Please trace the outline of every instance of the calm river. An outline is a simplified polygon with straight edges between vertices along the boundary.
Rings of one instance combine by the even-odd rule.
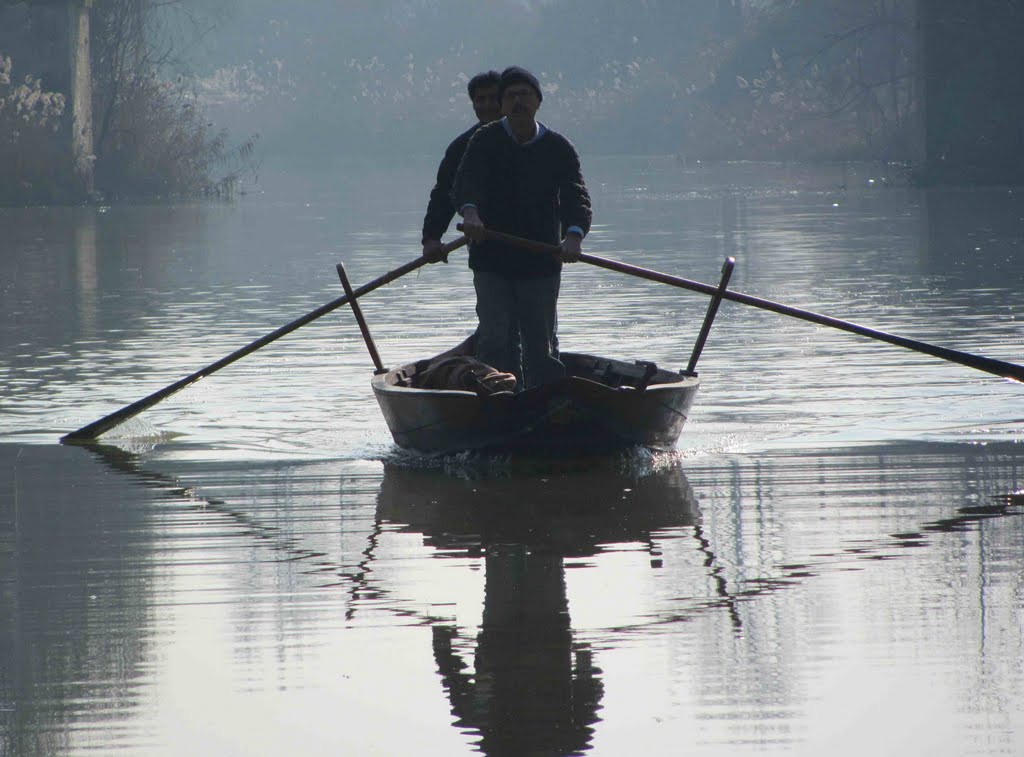
[[[557,465],[475,456],[428,459],[397,451],[369,389],[372,365],[349,309],[338,310],[172,397],[108,434],[98,448],[61,446],[58,437],[167,385],[342,294],[333,265],[343,260],[356,286],[419,256],[419,226],[436,159],[392,164],[342,160],[307,177],[278,173],[235,203],[131,207],[0,209],[0,754],[308,755],[1020,755],[1024,749],[1024,386],[918,353],[729,302],[724,303],[699,365],[702,387],[676,453]],[[731,288],[941,346],[1024,364],[1024,193],[1008,190],[916,190],[885,166],[685,165],[673,158],[583,158],[596,216],[585,251],[714,284],[726,255],[737,258]],[[566,268],[560,308],[562,348],[685,367],[707,303],[706,297],[579,264]],[[385,364],[441,352],[473,330],[472,282],[461,251],[367,296],[362,305]]]

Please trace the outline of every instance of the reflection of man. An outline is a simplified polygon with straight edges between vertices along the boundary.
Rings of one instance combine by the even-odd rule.
[[[441,239],[455,213],[451,198],[451,191],[456,172],[470,138],[480,126],[498,119],[501,115],[497,92],[499,77],[498,72],[491,70],[476,75],[469,81],[467,89],[478,122],[454,139],[446,150],[437,172],[436,182],[431,192],[422,230],[423,256],[434,262],[441,260]]]
[[[474,274],[479,322],[476,355],[479,360],[501,371],[520,374],[517,355],[510,337],[517,329],[521,338],[526,386],[534,386],[562,377],[566,371],[557,354],[557,304],[562,263],[579,260],[582,240],[591,226],[591,204],[574,146],[565,138],[534,119],[544,97],[537,79],[529,71],[513,65],[502,72],[498,87],[504,119],[480,127],[470,140],[456,175],[453,196],[456,208],[463,214],[465,234],[472,240],[469,261]],[[485,238],[488,229],[561,246],[560,258],[525,252],[507,244]]]
[[[456,629],[444,626],[433,627],[434,656],[459,726],[480,731],[480,751],[488,755],[578,754],[588,749],[604,688],[588,648],[573,641],[565,587],[563,558],[555,553],[534,552],[522,544],[491,545],[487,548],[484,614],[471,672],[453,647]]]

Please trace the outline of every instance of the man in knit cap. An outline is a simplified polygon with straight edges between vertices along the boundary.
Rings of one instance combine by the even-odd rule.
[[[455,209],[452,204],[451,192],[456,172],[469,140],[480,126],[502,117],[497,90],[500,75],[497,71],[489,70],[475,75],[468,82],[467,89],[477,122],[453,140],[449,145],[438,168],[435,184],[431,190],[422,230],[422,255],[432,262],[442,261],[441,239],[455,214]]]
[[[537,78],[527,70],[514,65],[502,72],[497,88],[504,118],[480,127],[470,140],[458,170],[452,194],[455,208],[464,216],[464,232],[471,240],[469,263],[474,273],[478,319],[476,358],[498,370],[524,376],[526,388],[552,381],[566,374],[559,357],[557,335],[557,305],[562,263],[579,260],[582,240],[589,230],[592,216],[591,204],[581,170],[579,157],[571,142],[535,119],[544,96]],[[488,229],[559,246],[559,256],[539,254],[485,237]],[[510,335],[518,328],[522,345],[522,374]]]

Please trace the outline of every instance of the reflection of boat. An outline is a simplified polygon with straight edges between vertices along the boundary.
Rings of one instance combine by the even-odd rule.
[[[469,354],[472,338],[445,354],[398,367],[373,377],[371,385],[393,437],[398,446],[430,453],[499,448],[534,451],[620,448],[635,445],[661,450],[674,449],[700,383],[696,376],[657,368],[653,363],[624,361],[575,353],[560,353],[569,374],[563,379],[518,393],[485,394],[461,390],[420,388],[419,380],[429,364],[445,356]]]
[[[604,467],[586,470],[547,470],[501,477],[458,479],[436,470],[412,470],[386,464],[378,502],[378,521],[390,521],[402,530],[422,533],[426,542],[439,549],[438,555],[482,555],[485,568],[483,619],[474,637],[451,623],[432,622],[432,654],[458,727],[478,734],[477,748],[486,755],[566,755],[583,753],[590,745],[604,686],[592,647],[574,637],[565,582],[565,557],[594,555],[603,543],[650,542],[658,530],[694,524],[699,514],[690,488],[678,467],[638,476]]]
[[[515,543],[554,550],[564,557],[590,554],[601,544],[647,541],[656,530],[695,524],[700,515],[693,493],[681,469],[673,465],[657,471],[637,472],[616,469],[613,464],[579,469],[566,465],[549,464],[538,470],[468,479],[455,478],[437,470],[410,469],[386,464],[378,501],[378,519],[390,521],[408,530],[423,533],[428,544],[448,550],[461,547],[473,552],[493,543]]]

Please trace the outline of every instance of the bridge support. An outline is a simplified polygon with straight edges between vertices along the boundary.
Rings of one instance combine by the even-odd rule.
[[[71,135],[71,149],[74,175],[80,192],[87,197],[94,193],[94,157],[92,100],[90,11],[94,0],[69,0],[68,8],[69,18]]]

